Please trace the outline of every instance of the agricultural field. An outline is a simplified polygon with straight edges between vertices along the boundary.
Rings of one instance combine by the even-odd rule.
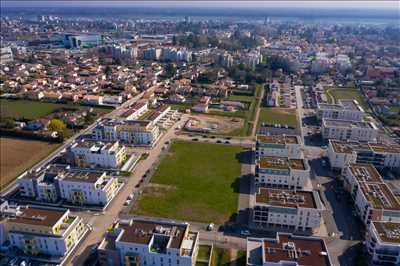
[[[258,123],[258,127],[260,127],[261,123],[278,124],[287,124],[288,126],[297,127],[298,123],[296,111],[295,109],[279,108],[270,108],[262,107],[260,111],[259,119]]]
[[[0,190],[4,188],[8,184],[14,180],[17,176],[47,156],[58,147],[62,144],[52,144],[47,142],[32,140],[24,140],[5,137],[0,137],[0,150],[1,154],[0,159],[0,178],[1,176],[0,185]]]
[[[22,118],[30,120],[37,119],[47,116],[53,113],[67,109],[72,110],[85,109],[89,109],[89,106],[84,106],[71,104],[49,103],[36,101],[22,100],[16,100],[0,99],[0,113],[2,118],[22,119]],[[102,113],[106,113],[111,111],[111,108],[101,107],[94,107],[93,109],[97,112]]]
[[[172,144],[170,151],[162,161],[152,178],[150,183],[145,189],[136,206],[130,211],[134,214],[169,218],[187,221],[221,224],[228,221],[237,211],[238,197],[238,179],[241,174],[241,165],[239,157],[242,150],[240,147],[217,144],[193,142],[177,141]]]
[[[336,103],[341,99],[352,99],[357,100],[360,105],[367,111],[369,108],[363,97],[358,89],[350,88],[335,88],[333,89],[329,89],[326,91],[328,100],[331,103]]]

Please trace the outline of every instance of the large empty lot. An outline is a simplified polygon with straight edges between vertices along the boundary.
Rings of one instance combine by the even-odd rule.
[[[359,90],[358,89],[348,88],[334,88],[336,89],[331,89],[327,90],[328,98],[328,99],[332,104],[334,99],[335,103],[336,102],[341,99],[352,99],[357,100],[360,105],[366,110],[369,108]]]
[[[75,110],[82,109],[89,109],[89,106],[84,106],[71,104],[49,103],[36,101],[22,100],[16,100],[0,99],[0,105],[1,117],[8,117],[16,119],[22,119],[20,118],[31,119],[38,119],[56,112],[63,109]],[[111,111],[112,109],[104,107],[94,107],[93,109],[97,112],[102,113],[106,113]]]
[[[21,173],[42,159],[46,157],[49,153],[57,148],[61,144],[51,144],[46,142],[29,140],[23,140],[11,138],[1,137],[0,140],[1,161],[0,168],[0,190],[6,186],[10,182],[14,179]]]
[[[260,114],[258,124],[259,127],[261,123],[276,124],[281,124],[281,125],[285,124],[289,126],[296,127],[298,126],[296,111],[295,109],[281,108],[270,108],[262,107],[260,110]]]
[[[145,189],[137,205],[132,211],[135,214],[209,223],[210,222],[221,224],[229,220],[232,214],[236,213],[238,203],[237,180],[240,176],[241,172],[241,165],[238,158],[242,149],[240,147],[224,145],[204,143],[176,141],[172,145],[168,155],[163,160],[152,178],[151,182]]]

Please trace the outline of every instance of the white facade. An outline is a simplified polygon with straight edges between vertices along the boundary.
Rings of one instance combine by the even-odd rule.
[[[298,159],[303,158],[302,147],[299,136],[283,135],[275,136],[257,135],[256,146],[256,153],[257,157],[272,156],[282,157],[286,157],[292,159]]]
[[[105,121],[100,123],[92,130],[92,138],[99,141],[119,141],[126,144],[141,145],[152,145],[158,138],[160,134],[159,126],[153,124],[151,121]]]
[[[375,266],[384,265],[400,265],[400,223],[380,222],[372,222],[368,227],[368,231],[366,235],[366,247],[369,254],[371,255],[372,259],[371,265]]]
[[[363,121],[365,114],[362,108],[356,100],[340,100],[338,104],[322,104],[318,103],[317,117],[320,119],[326,118],[324,119],[343,120],[359,122]]]
[[[120,265],[160,266],[194,266],[197,259],[199,235],[197,232],[190,232],[188,224],[170,223],[161,223],[149,221],[136,221],[129,221],[125,224],[120,223],[115,226],[113,234],[115,235],[115,251],[111,251],[119,256],[112,257],[115,259],[119,257],[120,261],[115,264]],[[101,245],[99,253],[106,254],[111,254],[110,250],[104,250]],[[107,262],[100,261],[100,265],[111,265]]]
[[[291,230],[313,230],[319,228],[321,223],[321,211],[324,209],[317,192],[280,190],[274,189],[260,188],[258,192],[256,193],[254,201],[251,205],[253,206],[252,215],[252,222],[255,227],[260,228],[279,227]]]
[[[390,188],[385,184],[382,178],[373,165],[369,164],[350,164],[344,169],[343,174],[345,181],[345,187],[350,193],[355,203],[356,210],[361,220],[367,225],[372,221],[383,221],[400,222],[400,203],[398,202]]]
[[[330,140],[328,147],[328,157],[332,168],[343,169],[347,164],[352,162],[363,163],[368,163],[372,164],[376,167],[380,168],[384,167],[393,168],[400,168],[400,147],[397,145],[390,145],[378,143],[367,143],[351,142],[335,140]]]
[[[88,177],[83,174],[77,174],[80,176],[67,176],[59,180],[60,197],[68,202],[78,205],[97,205],[104,206],[113,199],[117,192],[119,187],[118,184],[118,179],[114,177],[108,177],[105,173],[101,174],[89,173],[93,176]]]
[[[333,139],[353,141],[370,142],[376,142],[379,130],[373,122],[357,122],[341,120],[336,120],[322,118],[322,128],[321,128],[323,139]]]
[[[82,140],[71,145],[70,150],[73,154],[75,159],[75,163],[80,167],[90,167],[115,168],[119,168],[122,164],[126,158],[126,148],[120,145],[117,141],[111,144],[111,143],[106,144],[89,140]]]
[[[19,208],[16,212],[14,216],[5,217],[5,221],[3,229],[7,238],[10,242],[11,247],[17,248],[29,256],[44,255],[48,255],[56,257],[63,257],[70,251],[75,248],[87,230],[81,218],[77,216],[72,216],[68,210],[25,207],[27,208]]]
[[[307,161],[303,159],[289,159],[285,157],[261,157],[258,161],[256,165],[255,180],[255,185],[259,187],[271,187],[275,188],[296,189],[303,189],[307,184],[310,180],[310,168]]]

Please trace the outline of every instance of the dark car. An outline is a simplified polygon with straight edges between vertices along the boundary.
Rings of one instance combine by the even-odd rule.
[[[194,138],[191,140],[195,141],[198,141],[198,138]]]

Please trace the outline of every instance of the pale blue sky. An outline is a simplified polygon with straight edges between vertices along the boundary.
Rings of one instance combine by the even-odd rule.
[[[354,8],[361,9],[365,8],[382,9],[400,9],[399,1],[388,1],[384,0],[370,1],[348,1],[344,0],[340,1],[281,1],[253,1],[249,0],[235,1],[202,1],[198,0],[184,1],[185,0],[177,1],[108,1],[57,1],[35,1],[1,0],[2,4],[6,6],[38,6],[42,7],[55,6],[112,6],[118,7],[125,6],[148,6],[161,7],[165,6],[182,7],[240,7],[244,8],[259,7],[283,7],[294,8],[298,7],[309,8]]]

